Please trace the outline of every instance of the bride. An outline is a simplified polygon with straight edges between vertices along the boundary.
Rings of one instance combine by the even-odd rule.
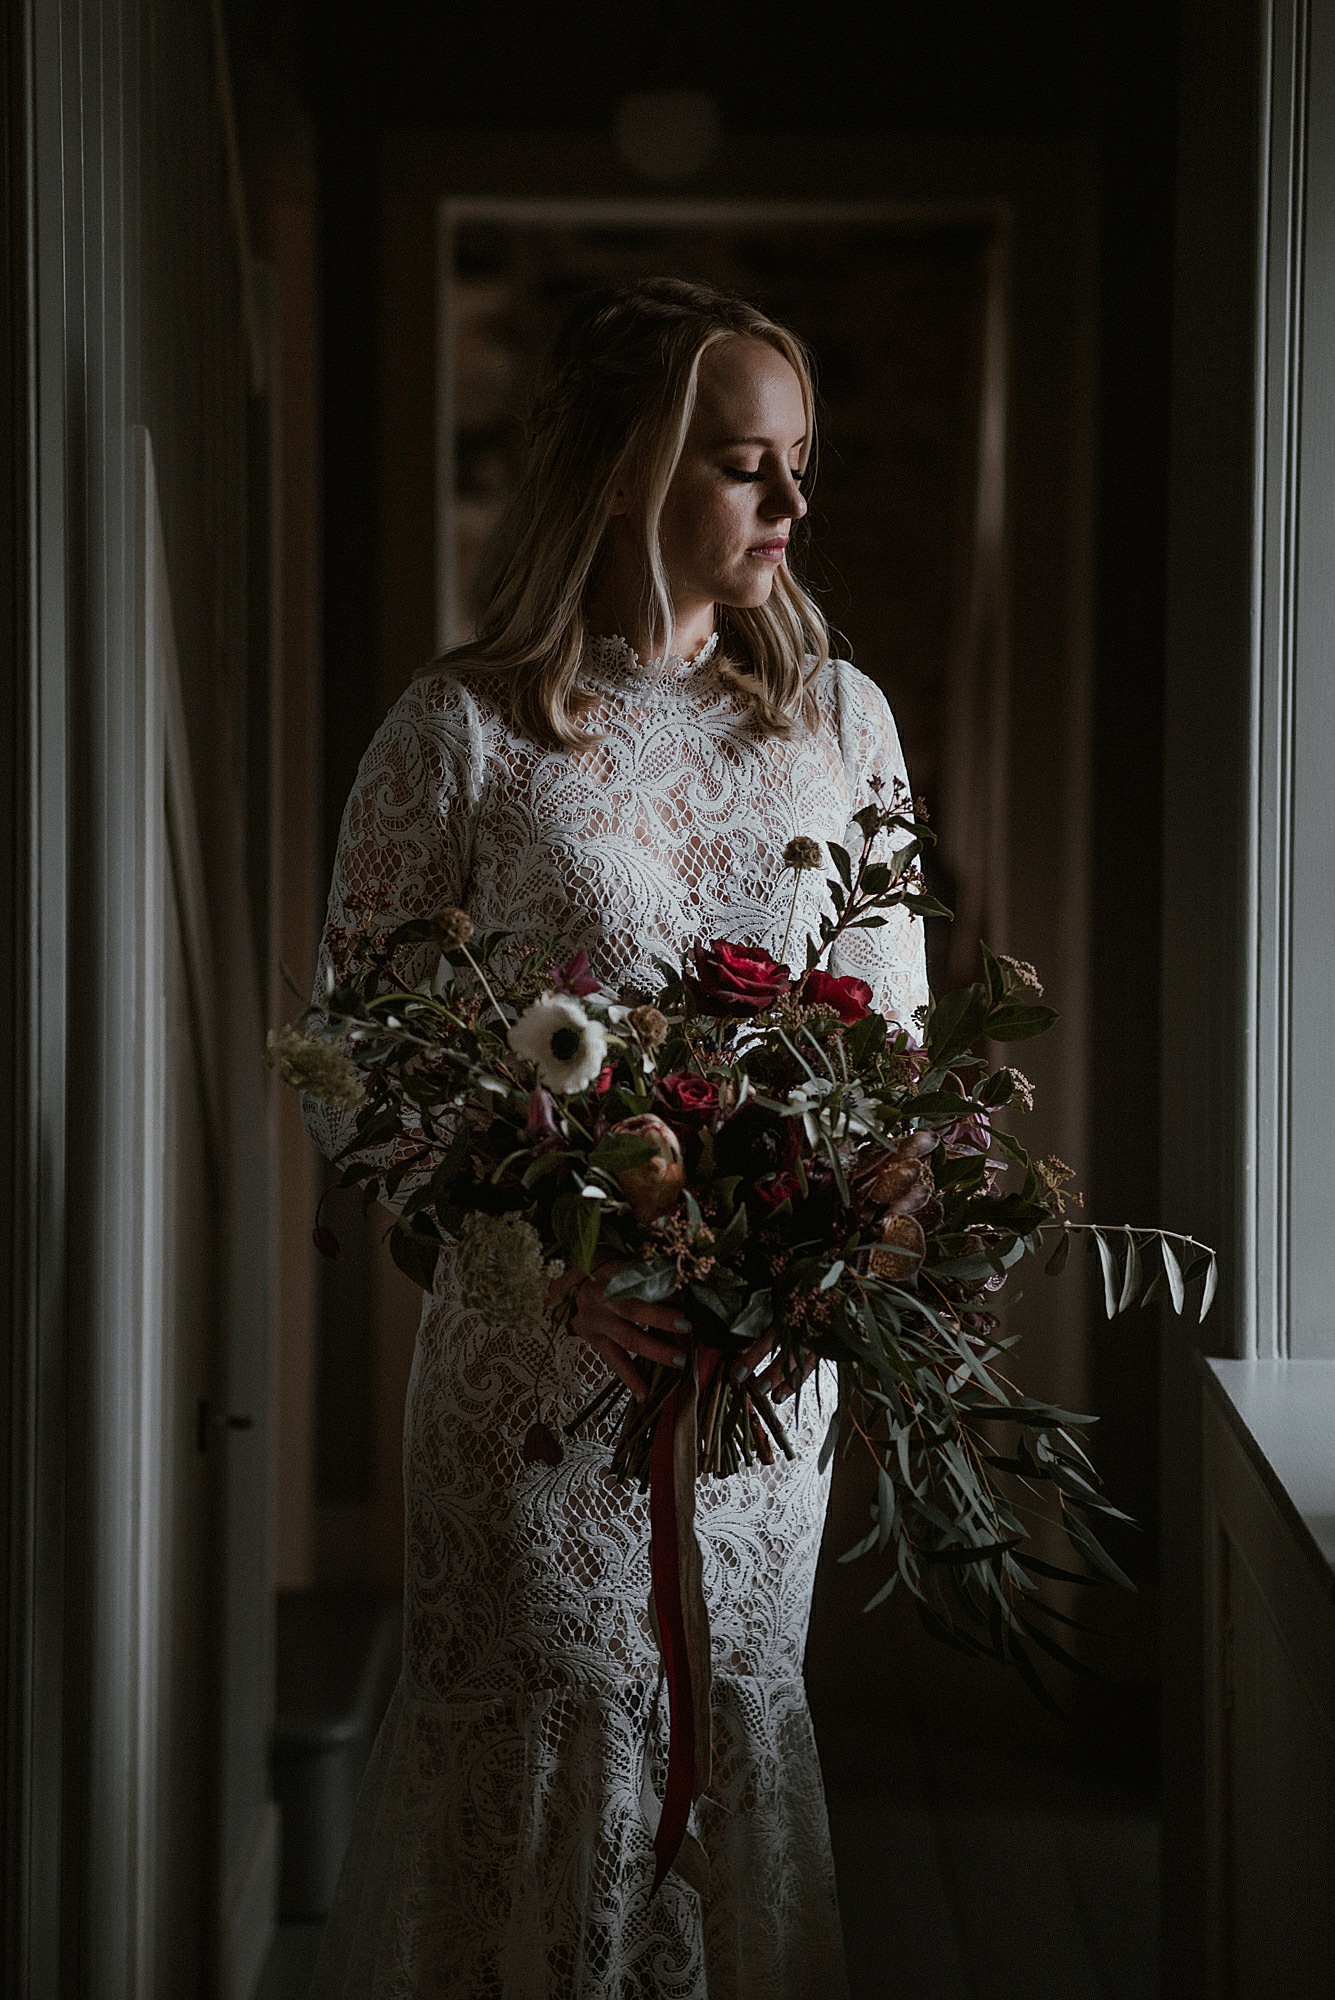
[[[802,1396],[794,1459],[701,1484],[697,1516],[713,1645],[713,1778],[693,1817],[709,1878],[693,1887],[675,1873],[650,1894],[666,1722],[649,1614],[648,1501],[605,1472],[613,1429],[568,1440],[558,1466],[524,1459],[541,1374],[552,1428],[579,1411],[613,1371],[640,1393],[639,1361],[681,1356],[675,1308],[604,1297],[605,1271],[581,1283],[553,1389],[548,1337],[502,1339],[461,1305],[448,1254],[423,1309],[405,1416],[406,1561],[404,1669],[372,1757],[316,1981],[316,1994],[370,2000],[835,2000],[846,1989],[824,1798],[801,1672],[828,1482],[816,1461],[830,1409]],[[591,296],[561,330],[536,389],[525,469],[483,565],[478,634],[414,680],[367,749],[344,817],[325,934],[325,965],[368,907],[391,923],[460,905],[478,922],[586,948],[596,976],[622,989],[657,985],[653,960],[719,935],[779,954],[792,882],[780,856],[795,834],[850,844],[850,819],[904,764],[885,698],[855,667],[830,657],[827,625],[791,566],[814,451],[813,384],[800,342],[748,304],[689,283],[663,278]],[[866,979],[881,1010],[907,1023],[926,997],[920,924],[902,914],[884,928],[847,934],[832,970]],[[307,1104],[312,1129],[331,1152],[346,1134],[325,1106]]]

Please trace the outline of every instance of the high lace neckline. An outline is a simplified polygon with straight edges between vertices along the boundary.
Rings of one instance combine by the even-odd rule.
[[[691,657],[670,653],[644,663],[628,641],[621,635],[598,635],[591,638],[586,649],[584,664],[585,677],[613,689],[666,690],[684,687],[713,662],[718,654],[719,637],[716,631],[710,635]]]

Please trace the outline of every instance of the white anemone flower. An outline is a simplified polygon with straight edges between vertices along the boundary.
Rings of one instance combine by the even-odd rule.
[[[552,1092],[571,1093],[585,1089],[599,1075],[607,1054],[607,1034],[602,1024],[590,1018],[574,997],[545,993],[522,1013],[508,1032],[509,1045],[518,1055],[535,1063],[541,1083]]]

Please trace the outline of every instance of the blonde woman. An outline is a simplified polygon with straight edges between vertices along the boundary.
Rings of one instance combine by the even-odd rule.
[[[612,1369],[637,1388],[636,1360],[679,1358],[683,1323],[671,1305],[606,1300],[599,1279],[584,1281],[552,1384],[549,1339],[502,1338],[461,1307],[447,1258],[421,1323],[405,1418],[406,1552],[404,1671],[376,1747],[321,1962],[317,1993],[369,2000],[835,2000],[846,1990],[824,1799],[801,1674],[811,1590],[828,1489],[816,1458],[830,1411],[803,1397],[794,1460],[701,1484],[697,1515],[713,1638],[713,1780],[693,1819],[709,1872],[693,1886],[676,1872],[651,1896],[656,1798],[666,1731],[649,1600],[647,1501],[605,1474],[611,1432],[568,1440],[559,1465],[526,1462],[521,1448],[542,1388],[552,1426],[584,1407]],[[558,336],[533,403],[527,464],[484,564],[478,635],[415,679],[370,744],[345,813],[325,939],[332,953],[360,898],[379,897],[387,922],[462,905],[477,923],[551,937],[620,989],[657,985],[653,960],[720,936],[780,953],[793,879],[780,857],[794,834],[844,842],[873,779],[904,775],[885,698],[847,662],[831,659],[826,624],[791,562],[815,452],[812,377],[799,341],[747,303],[666,278],[587,299]],[[920,925],[905,918],[850,937],[834,969],[866,979],[880,1008],[905,1022],[926,997]]]

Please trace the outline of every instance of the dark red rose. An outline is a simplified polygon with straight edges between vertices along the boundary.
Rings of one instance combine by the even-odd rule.
[[[797,1200],[801,1194],[801,1185],[795,1172],[783,1171],[773,1176],[768,1182],[758,1185],[754,1190],[755,1196],[766,1209],[774,1209],[786,1200]]]
[[[813,969],[805,975],[798,996],[803,1005],[826,1006],[836,1013],[844,1024],[850,1025],[864,1018],[871,1010],[872,990],[866,982],[851,976],[839,976]]]
[[[719,1101],[718,1087],[713,1080],[693,1072],[676,1072],[661,1077],[656,1083],[655,1096],[661,1115],[678,1130],[697,1131],[714,1116],[718,1109]]]
[[[696,972],[684,980],[703,1012],[725,1017],[741,1018],[759,1013],[792,990],[793,978],[788,968],[777,963],[763,950],[718,941],[708,946],[696,945],[691,948]]]
[[[718,1173],[723,1176],[740,1175],[747,1189],[753,1189],[757,1182],[777,1173],[788,1173],[796,1164],[800,1151],[799,1122],[749,1100],[723,1123],[715,1138],[715,1160]]]

